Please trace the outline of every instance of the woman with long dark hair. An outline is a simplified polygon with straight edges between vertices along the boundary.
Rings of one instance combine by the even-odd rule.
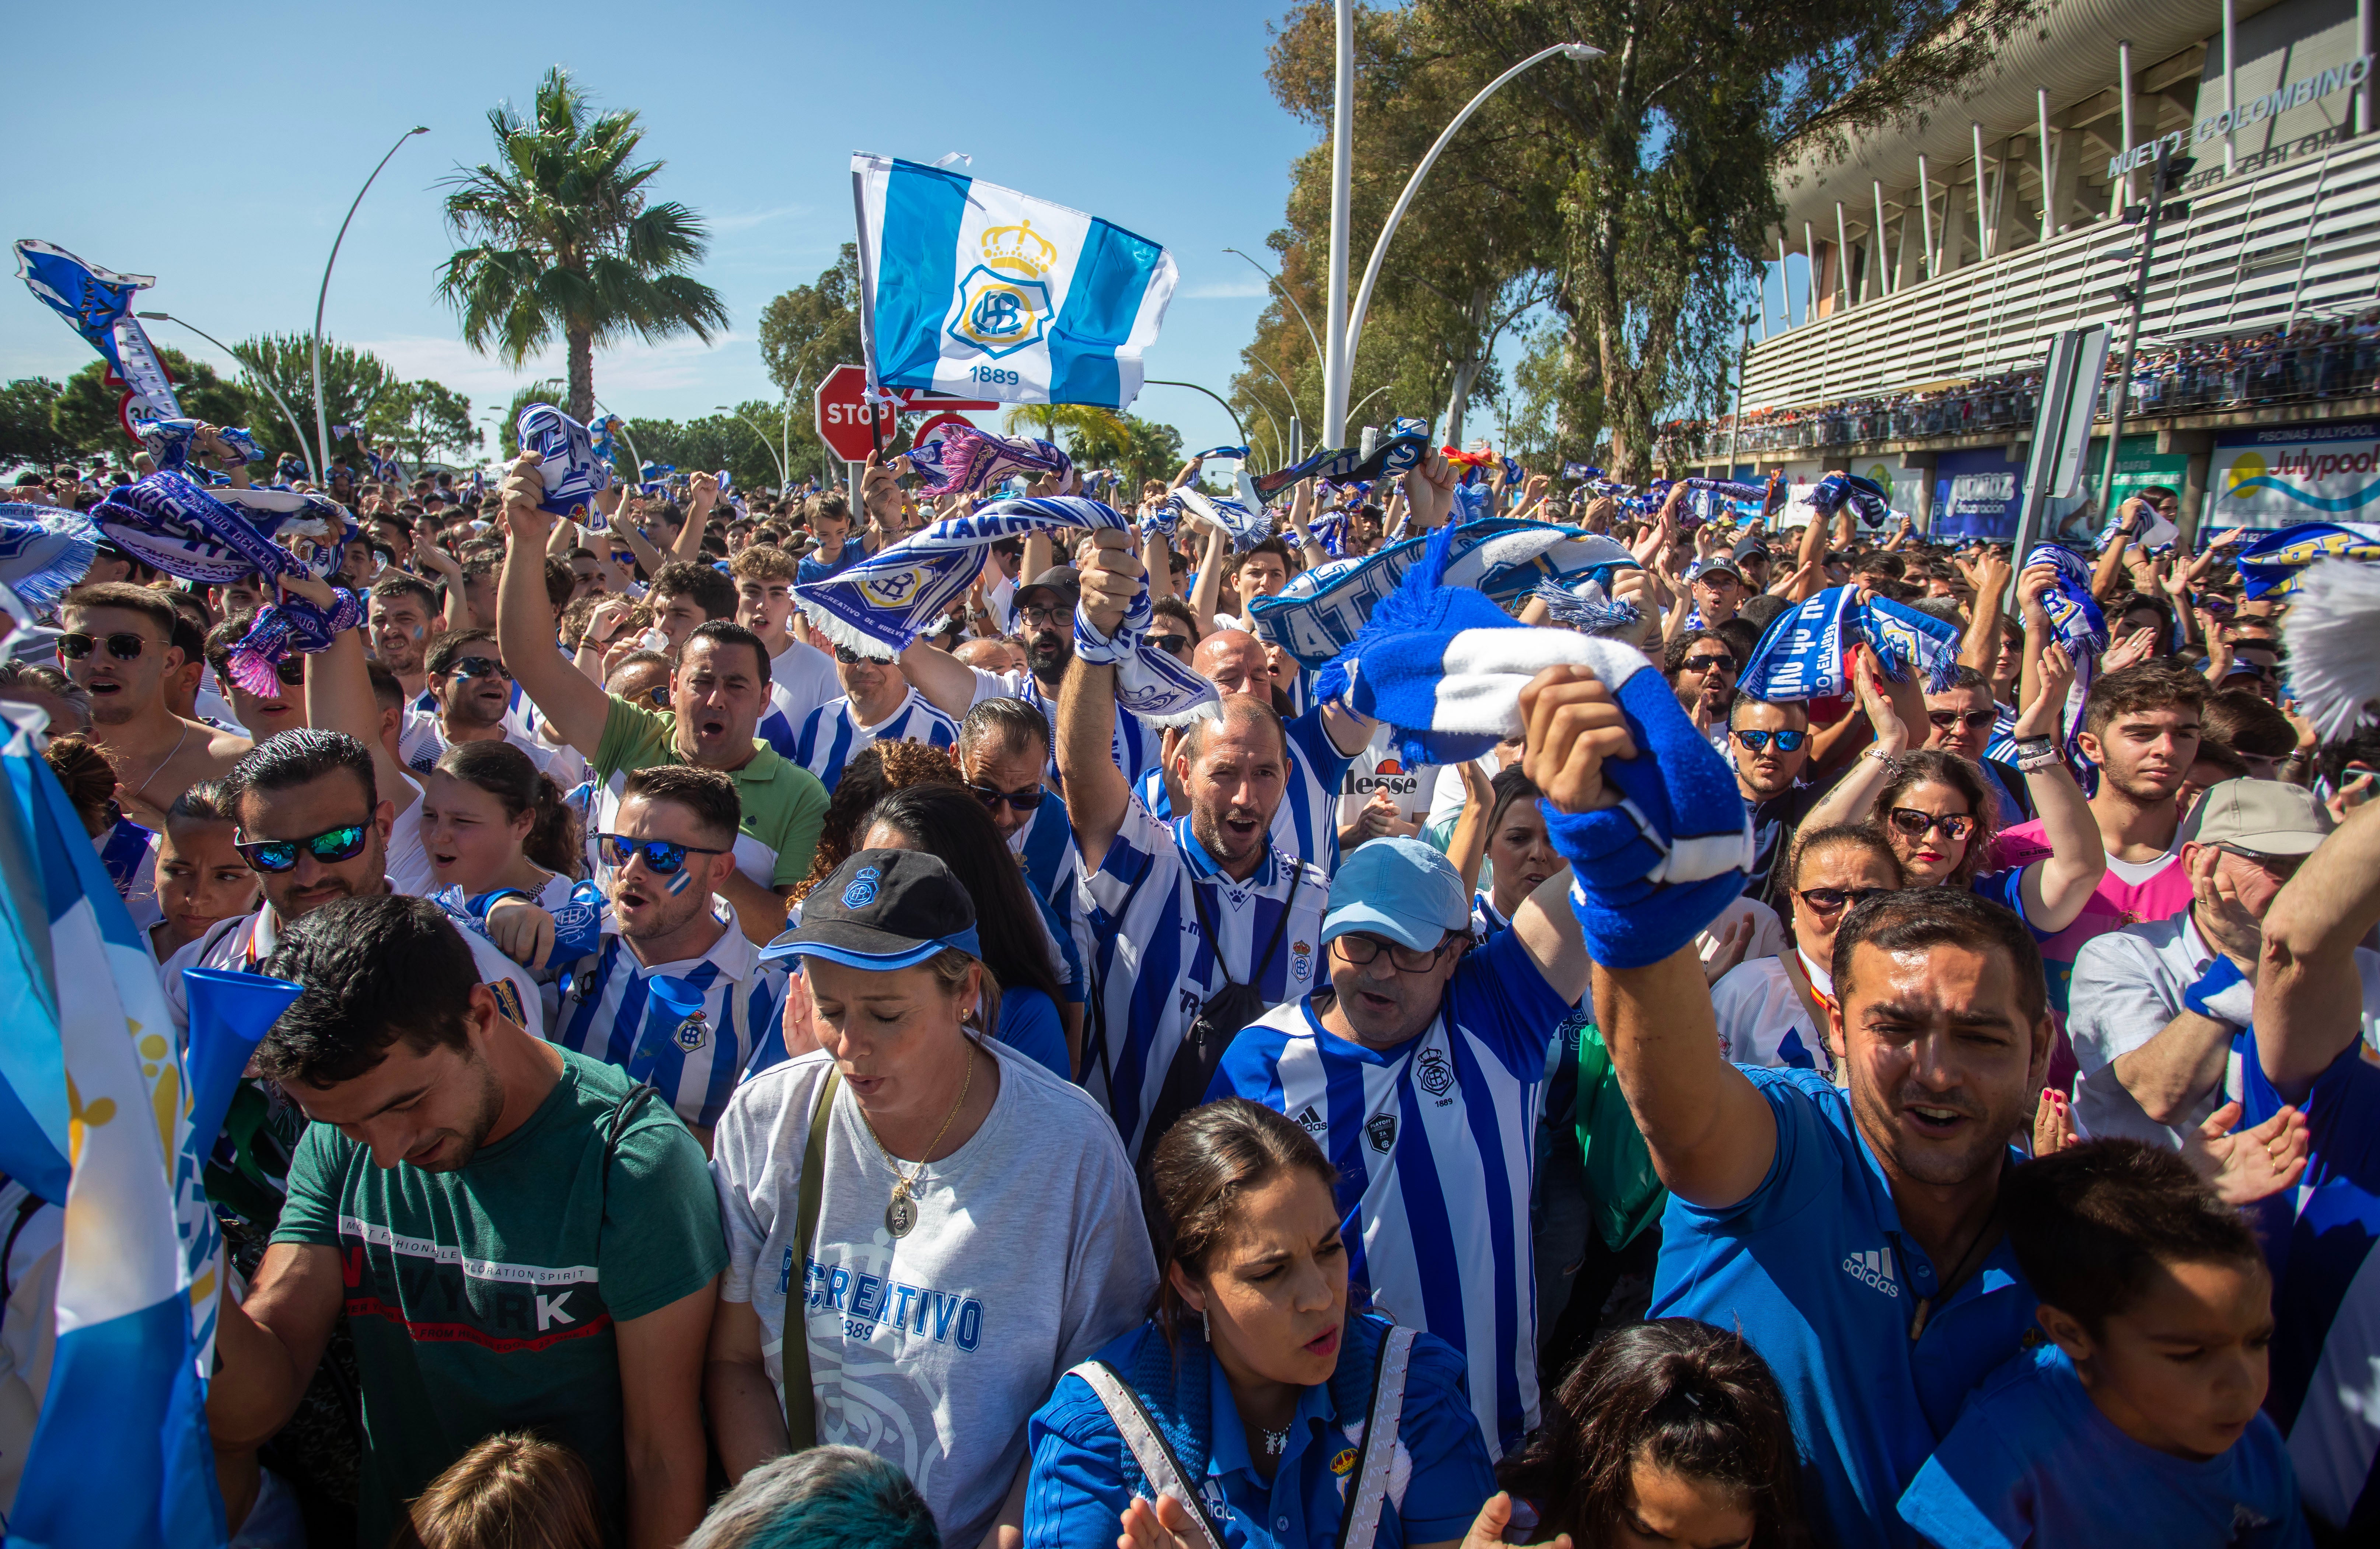
[[[431,896],[461,927],[480,932],[549,987],[564,964],[594,950],[603,908],[602,891],[592,882],[575,879],[581,851],[577,816],[552,781],[520,749],[502,741],[468,741],[449,745],[424,780],[419,816],[421,843],[436,889]]]
[[[1338,1173],[1313,1137],[1276,1109],[1230,1097],[1188,1111],[1152,1150],[1149,1189],[1160,1277],[1148,1320],[1065,1374],[1028,1426],[1032,1481],[1023,1518],[1026,1549],[1065,1549],[1112,1543],[1148,1549],[1231,1544],[1237,1549],[1306,1549],[1331,1544],[1451,1546],[1489,1519],[1481,1507],[1495,1490],[1484,1438],[1463,1389],[1463,1359],[1443,1340],[1348,1310],[1349,1265],[1335,1192]]]

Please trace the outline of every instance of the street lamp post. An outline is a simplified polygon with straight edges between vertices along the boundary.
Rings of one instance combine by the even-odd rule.
[[[327,296],[327,289],[344,237],[360,201],[385,165],[410,138],[429,132],[427,127],[415,127],[398,139],[358,190],[334,240],[318,295],[318,306],[311,343],[311,369],[322,467],[327,468],[329,462],[328,427],[322,374],[322,347],[323,318]]]
[[[1160,379],[1144,379],[1144,385],[1166,385],[1185,388],[1204,393],[1223,408],[1233,424],[1238,445],[1249,445],[1248,436],[1238,417],[1229,402],[1203,386],[1191,382]]]
[[[1436,161],[1463,125],[1499,90],[1538,63],[1560,54],[1581,64],[1602,55],[1603,51],[1583,43],[1572,42],[1550,46],[1514,65],[1482,89],[1446,127],[1415,169],[1388,217],[1376,242],[1350,316],[1334,321],[1334,329],[1343,330],[1344,346],[1337,352],[1338,371],[1327,381],[1326,438],[1333,447],[1343,443],[1347,397],[1352,386],[1352,364],[1371,297],[1390,244],[1402,217]],[[1334,154],[1334,212],[1332,269],[1334,283],[1343,284],[1345,256],[1340,247],[1339,213],[1345,209],[1348,197],[1345,157]],[[1349,45],[1346,18],[1348,0],[1341,0],[1341,45],[1342,61],[1341,81],[1342,134],[1346,98],[1351,89],[1349,67],[1344,62]]]
[[[1347,285],[1351,217],[1352,120],[1354,75],[1354,36],[1353,0],[1336,0],[1335,67],[1331,176],[1330,236],[1328,273],[1327,335],[1323,391],[1325,445],[1335,449],[1345,445],[1346,405],[1351,378],[1349,368]]]
[[[143,311],[137,314],[140,319],[174,322],[199,335],[237,360],[264,389],[283,412],[297,440],[299,451],[309,463],[309,478],[318,484],[326,483],[326,466],[316,466],[313,452],[305,442],[301,424],[292,408],[259,368],[237,351],[195,325],[164,311]]]
[[[1300,319],[1317,353],[1318,359],[1326,358],[1325,352],[1308,319],[1294,297],[1280,281],[1275,273],[1267,270],[1249,255],[1235,248],[1228,247],[1223,251],[1241,257],[1266,278]]]
[[[780,490],[789,482],[786,471],[786,464],[779,455],[777,449],[770,446],[763,430],[739,409],[723,405],[714,406],[714,412],[729,414],[742,421],[756,435],[765,454],[771,456],[780,474]]]

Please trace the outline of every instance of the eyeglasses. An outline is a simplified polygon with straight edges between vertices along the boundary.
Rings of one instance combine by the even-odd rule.
[[[1178,658],[1187,658],[1193,653],[1194,646],[1190,636],[1184,634],[1167,633],[1163,634],[1152,634],[1146,636],[1148,643]]]
[[[1893,889],[1877,888],[1861,889],[1821,888],[1798,890],[1798,896],[1815,914],[1832,914],[1847,907],[1854,907],[1871,898],[1884,895]]]
[[[302,839],[275,841],[249,841],[240,838],[236,829],[234,847],[255,871],[280,875],[295,868],[301,850],[326,865],[352,860],[365,850],[370,824],[358,823],[334,828]]]
[[[996,808],[1003,802],[1016,812],[1025,813],[1037,810],[1043,801],[1046,790],[1038,783],[1014,791],[1003,791],[990,784],[969,782],[967,788],[988,808]]]
[[[99,638],[85,633],[64,633],[56,638],[55,646],[60,658],[70,660],[80,660],[90,656],[99,643]],[[140,658],[147,642],[138,634],[127,632],[107,634],[103,638],[109,654],[118,660],[130,660]]]
[[[1072,618],[1073,609],[1063,605],[1028,605],[1017,609],[1017,619],[1028,625],[1042,625],[1054,626]]]
[[[291,655],[274,663],[275,677],[284,687],[297,687],[304,685],[306,669],[302,656]]]
[[[632,701],[638,698],[646,699],[655,709],[665,709],[670,708],[669,686],[667,680],[663,680],[637,695],[625,696]]]
[[[2285,879],[2295,875],[2304,857],[2296,855],[2268,855],[2228,843],[2218,842],[2214,846],[2217,851],[2243,859],[2274,876]]]
[[[1383,949],[1389,952],[1392,967],[1402,973],[1422,973],[1435,965],[1454,938],[1451,934],[1428,950],[1418,950],[1366,934],[1350,933],[1336,938],[1334,943],[1340,953],[1352,966],[1366,966],[1375,962]]]
[[[615,867],[624,867],[634,858],[641,857],[650,872],[664,876],[675,873],[683,866],[688,854],[722,854],[729,852],[659,840],[642,840],[613,833],[598,835],[602,857],[606,863]]]
[[[448,670],[451,675],[467,680],[493,675],[509,680],[511,675],[500,660],[481,656],[470,656],[456,660]]]
[[[855,664],[874,660],[866,657],[847,647],[837,645],[832,651],[837,662],[844,664]],[[876,665],[885,665],[879,661]]]
[[[1933,814],[1916,808],[1894,807],[1886,814],[1887,819],[1893,829],[1911,839],[1920,838],[1930,829],[1938,829],[1946,840],[1955,842],[1961,841],[1974,829],[1975,818],[1968,814]]]
[[[1803,744],[1808,733],[1804,731],[1789,729],[1766,730],[1756,729],[1739,729],[1732,733],[1737,743],[1748,751],[1757,755],[1766,751],[1773,738],[1779,752],[1791,753],[1799,750]]]
[[[1962,724],[1969,730],[1977,730],[1989,727],[1997,720],[1997,712],[1994,708],[1962,712],[1945,710],[1928,712],[1928,720],[1936,729],[1947,731]]]
[[[1735,665],[1735,660],[1731,654],[1687,657],[1682,663],[1684,670],[1700,673],[1706,673],[1715,669],[1725,668],[1731,671]]]

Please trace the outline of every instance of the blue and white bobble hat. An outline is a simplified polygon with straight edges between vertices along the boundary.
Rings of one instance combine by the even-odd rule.
[[[974,905],[969,893],[940,858],[919,851],[868,848],[853,854],[803,901],[801,923],[763,948],[762,959],[819,958],[869,971],[894,971],[920,964],[953,948],[980,959],[981,953]]]

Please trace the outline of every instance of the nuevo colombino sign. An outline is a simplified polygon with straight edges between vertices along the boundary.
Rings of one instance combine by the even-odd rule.
[[[2326,69],[2313,77],[2300,79],[2238,105],[2233,109],[2199,119],[2188,136],[2191,143],[2201,144],[2338,91],[2362,85],[2371,73],[2374,56],[2367,54],[2348,64]],[[2161,146],[2179,155],[2183,149],[2184,134],[2179,130],[2111,157],[2107,172],[2109,181],[2154,162]]]

